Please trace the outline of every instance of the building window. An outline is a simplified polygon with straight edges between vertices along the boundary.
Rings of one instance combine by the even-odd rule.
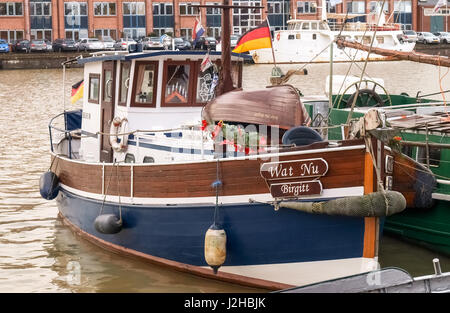
[[[179,5],[180,15],[199,15],[199,9],[198,7],[194,7],[191,5],[197,5],[200,3],[180,3]]]
[[[156,104],[156,96],[157,76],[158,62],[136,62],[135,68],[134,89],[131,106],[137,106],[154,107]]]
[[[97,16],[115,16],[116,14],[116,4],[111,2],[94,2],[93,6],[94,8],[94,15]]]
[[[24,31],[22,30],[12,30],[14,31],[8,30],[0,30],[0,39],[6,40],[7,42],[11,42],[16,40],[20,40],[24,39]]]
[[[377,1],[370,1],[369,4],[369,11],[372,13],[377,13],[377,8],[381,6],[381,5],[382,4]],[[385,1],[384,5],[383,12],[388,13],[389,11],[389,2],[387,1]]]
[[[221,27],[208,27],[207,30],[207,36],[217,38],[219,38],[221,33]]]
[[[87,3],[83,2],[66,2],[65,4],[64,2],[65,10],[65,16],[87,16]]]
[[[192,38],[192,28],[181,28],[180,31],[180,36],[183,38],[188,39],[188,40]]]
[[[260,24],[262,21],[261,9],[233,8],[233,30],[234,34],[242,34]],[[261,6],[261,1],[243,1],[235,0],[231,3],[234,5]]]
[[[297,2],[297,13],[302,14],[315,14],[317,11],[317,5],[316,1],[304,1],[300,2]]]
[[[89,77],[89,86],[88,101],[92,103],[99,103],[99,91],[100,75],[98,74],[90,74]]]
[[[52,29],[32,29],[30,30],[31,40],[47,40],[51,41],[52,39]]]
[[[365,2],[363,1],[353,1],[347,3],[347,12],[350,13],[357,13],[364,14],[365,12]]]
[[[117,39],[117,31],[114,29],[95,29],[94,32],[94,36],[98,38],[107,37],[109,36],[110,37],[114,39]]]
[[[23,14],[23,3],[17,2],[2,2],[4,3],[0,3],[0,16],[22,16]]]
[[[153,3],[153,15],[173,15],[173,7],[172,3]]]
[[[220,8],[214,7],[215,6],[222,4],[220,3],[209,3],[207,4],[213,6],[206,9],[206,14],[209,15],[221,15],[221,13]]]
[[[123,15],[145,15],[145,3],[143,2],[124,2],[123,5]]]
[[[49,2],[30,2],[30,15],[33,16],[50,16],[52,15],[51,8],[51,3]]]

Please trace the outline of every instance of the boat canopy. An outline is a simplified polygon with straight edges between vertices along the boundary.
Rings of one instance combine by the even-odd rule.
[[[207,104],[203,112],[203,117],[208,121],[220,121],[236,123],[266,125],[271,126],[276,126],[283,129],[288,129],[292,127],[309,124],[311,120],[305,108],[300,99],[297,89],[290,85],[280,85],[257,90],[247,91],[233,91],[222,95]]]

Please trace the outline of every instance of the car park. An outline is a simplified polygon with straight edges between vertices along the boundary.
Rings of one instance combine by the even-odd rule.
[[[47,46],[44,40],[32,40],[30,46],[30,52],[47,52]]]
[[[2,39],[0,39],[0,52],[4,53],[8,53],[10,49],[9,50],[9,45],[7,41]]]
[[[114,46],[115,42],[110,36],[103,36],[101,39],[104,45],[104,49],[109,50],[114,50]]]
[[[71,39],[57,39],[53,42],[52,47],[53,51],[57,52],[76,51],[78,50],[78,47],[75,41]]]
[[[130,38],[120,38],[114,45],[114,50],[127,50],[129,49],[129,45],[133,44],[137,44],[137,43],[134,39]]]
[[[48,40],[45,40],[46,45],[47,49],[47,52],[51,52],[53,51],[52,46],[52,42]]]
[[[240,37],[238,36],[240,35],[231,35],[230,38],[231,44],[231,48],[235,48]]]
[[[403,30],[402,34],[400,35],[399,36],[399,41],[402,42],[417,42],[418,38],[418,34],[414,31],[412,30]]]
[[[448,32],[434,32],[436,33],[432,33],[440,39],[440,43],[450,44],[450,33]]]
[[[439,37],[436,36],[429,32],[422,32],[418,33],[418,42],[426,44],[439,44],[440,42],[440,41]]]
[[[191,45],[189,41],[183,38],[179,37],[178,38],[174,38],[174,46],[176,50],[189,50],[191,49]]]
[[[194,49],[211,50],[216,50],[217,40],[213,37],[200,37],[197,41],[194,46]]]
[[[144,50],[163,50],[164,48],[164,46],[160,39],[160,37],[144,37],[141,42]]]
[[[31,44],[29,40],[20,40],[16,42],[14,46],[14,51],[17,52],[22,52],[29,53],[31,49]]]
[[[78,51],[85,51],[104,50],[105,48],[104,44],[97,38],[85,38],[81,40],[78,47]]]

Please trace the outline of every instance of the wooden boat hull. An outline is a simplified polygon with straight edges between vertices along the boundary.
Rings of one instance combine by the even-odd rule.
[[[78,196],[62,189],[57,199],[60,213],[64,221],[85,238],[105,248],[124,255],[139,257],[154,263],[203,276],[239,284],[276,290],[290,286],[318,281],[325,277],[338,277],[371,269],[376,263],[374,258],[364,257],[364,250],[373,249],[373,243],[366,239],[370,232],[373,237],[381,229],[369,227],[375,218],[364,218],[315,215],[286,209],[274,210],[272,206],[264,204],[250,204],[246,203],[220,206],[220,219],[227,235],[227,259],[216,276],[204,261],[204,236],[213,219],[214,205],[173,205],[169,206],[123,205],[121,209],[124,222],[122,232],[112,235],[101,234],[94,228],[94,221],[102,207],[102,202]],[[119,208],[117,203],[104,203],[103,212],[118,214]],[[280,276],[280,271],[287,268],[295,270],[285,277]],[[319,275],[311,276],[311,267],[316,271],[321,271]],[[277,277],[270,275],[278,271]]]
[[[52,169],[60,178],[60,190],[57,200],[59,211],[64,221],[85,238],[113,251],[137,257],[199,275],[241,284],[271,289],[281,289],[290,286],[307,284],[326,279],[335,278],[370,270],[377,266],[377,239],[382,230],[383,217],[349,217],[312,214],[281,208],[277,211],[269,201],[274,201],[268,186],[260,172],[262,164],[272,161],[261,156],[248,156],[240,158],[207,161],[165,165],[151,164],[92,164],[53,155]],[[302,201],[322,201],[344,196],[356,196],[372,192],[375,179],[372,164],[365,151],[365,147],[360,141],[348,146],[323,147],[325,143],[315,144],[316,149],[301,148],[288,152],[278,154],[278,162],[318,159],[326,160],[329,167],[320,179],[323,189],[320,194],[307,197]],[[219,169],[219,179],[224,183],[219,193],[218,221],[227,233],[227,259],[215,276],[204,259],[204,247],[205,233],[214,220],[215,191],[210,184],[217,179],[217,165]],[[123,229],[117,234],[102,234],[95,229],[94,222],[99,213],[123,216]]]

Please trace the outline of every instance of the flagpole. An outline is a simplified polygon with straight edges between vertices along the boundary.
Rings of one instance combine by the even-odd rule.
[[[272,36],[270,29],[270,26],[267,15],[266,18],[266,20],[269,30],[271,46],[272,53],[274,65],[275,68],[277,66],[276,62],[275,55],[273,47],[273,43]]]

